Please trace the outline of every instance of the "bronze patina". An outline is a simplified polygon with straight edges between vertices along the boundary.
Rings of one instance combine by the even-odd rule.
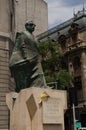
[[[34,21],[27,21],[25,24],[26,31],[22,32],[17,32],[15,41],[15,45],[13,50],[12,55],[10,59],[9,65],[10,67],[11,73],[14,78],[16,85],[15,91],[18,92],[22,89],[30,87],[46,87],[46,84],[41,65],[40,59],[39,50],[37,46],[37,43],[33,34],[32,34],[35,29],[35,25],[36,26],[33,22]]]

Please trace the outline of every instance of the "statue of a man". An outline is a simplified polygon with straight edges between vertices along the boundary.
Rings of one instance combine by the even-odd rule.
[[[14,49],[12,55],[10,59],[10,64],[9,64],[12,76],[13,76],[16,84],[16,88],[15,91],[18,92],[22,89],[24,88],[33,87],[46,87],[46,84],[42,69],[40,60],[39,51],[37,45],[37,43],[35,39],[33,34],[31,33],[35,30],[35,26],[37,26],[32,22],[34,21],[27,21],[25,24],[26,31],[19,33],[17,33],[16,38]]]

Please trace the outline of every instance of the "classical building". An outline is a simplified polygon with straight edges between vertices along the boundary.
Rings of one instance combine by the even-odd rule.
[[[9,128],[9,113],[8,109],[6,105],[6,101],[5,97],[6,93],[10,92],[10,91],[14,90],[14,83],[13,83],[10,75],[9,66],[9,60],[13,46],[16,32],[18,31],[22,31],[25,29],[24,26],[26,20],[32,20],[35,22],[36,26],[35,35],[37,35],[47,30],[48,28],[48,16],[47,3],[42,0],[0,0],[0,130],[8,130]]]
[[[40,42],[44,41],[49,38],[53,40],[54,41],[56,41],[61,44],[61,48],[64,53],[65,58],[63,66],[65,63],[69,72],[74,78],[73,85],[75,89],[76,87],[77,93],[78,105],[76,107],[76,121],[77,119],[80,123],[81,122],[82,127],[86,127],[86,11],[83,7],[83,10],[78,12],[77,14],[74,14],[74,17],[63,23],[59,25],[58,25],[51,29],[43,33],[38,36]],[[73,120],[72,110],[72,106],[71,109],[67,110],[69,111],[69,115],[68,112],[66,116],[66,120],[67,128],[65,129],[72,129]],[[74,101],[74,93],[72,93],[72,97]]]

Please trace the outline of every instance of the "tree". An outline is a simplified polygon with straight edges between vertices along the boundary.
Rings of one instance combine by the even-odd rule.
[[[60,83],[60,89],[66,89],[64,88],[69,87],[70,83],[70,82],[72,79],[71,75],[69,74],[67,70],[63,69],[63,67],[61,63],[62,59],[63,59],[64,55],[61,51],[60,46],[58,43],[49,39],[48,40],[40,43],[39,47],[40,53],[42,57],[42,64],[45,77],[47,83],[52,82],[56,82],[58,80]]]

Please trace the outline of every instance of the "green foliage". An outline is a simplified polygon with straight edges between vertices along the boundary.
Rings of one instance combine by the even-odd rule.
[[[52,82],[56,82],[56,80],[59,80],[60,81],[60,85],[61,89],[65,89],[65,87],[69,87],[70,81],[71,79],[72,81],[72,78],[68,72],[61,67],[61,60],[64,56],[60,49],[60,45],[56,42],[50,40],[46,40],[48,41],[41,42],[39,46],[40,53],[42,57],[42,64],[45,77],[47,83]]]
[[[55,43],[57,42],[51,42],[53,41],[49,40],[45,42],[42,42],[39,46],[40,52],[42,57],[42,61],[43,67],[45,70],[44,71],[49,68],[54,70],[56,70],[54,69],[59,67],[59,65],[61,58],[63,55],[60,51],[59,48],[59,44]]]
[[[57,73],[57,78],[60,82],[60,87],[63,89],[68,88],[70,85],[70,81],[74,80],[73,79],[71,75],[69,74],[67,70],[62,69],[58,71],[60,72]]]

